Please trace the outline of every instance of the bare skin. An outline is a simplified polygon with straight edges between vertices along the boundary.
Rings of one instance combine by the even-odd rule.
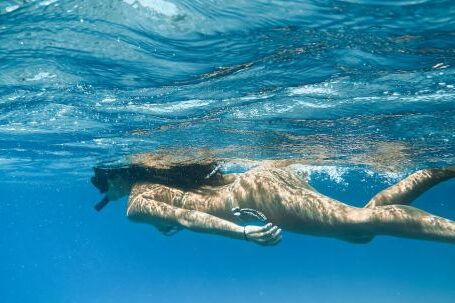
[[[111,201],[129,194],[127,213],[128,218],[135,222],[153,225],[165,235],[171,235],[184,228],[199,232],[211,233],[238,239],[243,239],[262,245],[276,245],[281,239],[281,229],[304,234],[331,237],[355,243],[367,243],[378,235],[388,235],[409,238],[455,243],[455,222],[425,212],[409,205],[421,194],[438,183],[455,177],[455,166],[418,171],[396,184],[380,192],[369,201],[364,208],[353,207],[321,194],[289,168],[287,161],[266,161],[245,173],[224,175],[222,184],[215,186],[203,186],[195,190],[187,191],[158,184],[148,183],[129,184],[128,180],[114,179],[110,180],[107,195]],[[251,208],[263,212],[271,222],[263,226],[240,225],[231,211],[232,207]]]

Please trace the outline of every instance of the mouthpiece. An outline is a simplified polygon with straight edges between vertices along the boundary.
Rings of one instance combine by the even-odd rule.
[[[94,207],[97,212],[98,210],[98,212],[102,210],[110,201],[106,195],[101,201],[96,204],[95,205]]]

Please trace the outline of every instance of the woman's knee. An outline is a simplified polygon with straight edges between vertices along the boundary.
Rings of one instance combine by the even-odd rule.
[[[342,235],[340,238],[351,243],[368,243],[374,238],[374,234],[371,229],[371,224],[373,215],[371,209],[364,209],[354,208],[348,212],[340,230],[342,231]]]
[[[372,209],[366,208],[353,208],[347,212],[346,217],[346,221],[349,225],[358,226],[362,226],[366,225],[370,223],[373,217],[373,213]]]

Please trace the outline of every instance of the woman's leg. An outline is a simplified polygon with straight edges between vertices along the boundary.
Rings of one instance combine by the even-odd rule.
[[[260,183],[271,192],[279,193],[280,199],[279,208],[271,210],[269,216],[281,226],[289,230],[301,233],[333,237],[355,243],[366,243],[370,241],[377,235],[388,235],[408,238],[429,240],[455,243],[455,222],[425,212],[410,206],[393,204],[407,204],[426,190],[440,182],[455,176],[455,166],[445,168],[420,171],[413,174],[404,180],[376,195],[366,208],[358,208],[350,206],[308,189],[294,189],[285,185],[275,186],[279,182]],[[267,203],[259,208],[267,211],[267,206],[273,203]],[[281,216],[274,218],[273,213],[281,213]],[[269,201],[264,196],[257,201]]]
[[[451,167],[440,168],[421,170],[416,172],[394,185],[380,192],[371,199],[365,207],[370,208],[378,206],[395,205],[409,205],[419,196],[427,190],[445,180],[455,177],[455,166],[449,166]]]
[[[388,235],[408,238],[429,240],[453,243],[455,244],[455,222],[444,218],[433,215],[410,206],[402,205],[386,205],[363,210],[370,211],[365,229],[375,235]]]
[[[455,222],[444,218],[433,215],[408,205],[412,203],[415,199],[427,190],[436,185],[455,176],[455,165],[450,167],[422,170],[414,173],[403,180],[379,193],[365,206],[370,212],[367,227],[373,234],[378,235],[382,234],[409,238],[439,241],[455,243]]]
[[[291,229],[292,230],[299,232],[323,236],[332,236],[353,243],[369,243],[375,236],[382,235],[387,235],[406,238],[427,240],[443,242],[447,242],[455,244],[455,222],[441,217],[436,216],[413,207],[404,205],[390,205],[367,208],[357,208],[339,204],[335,205],[332,203],[322,203],[326,205],[320,205],[317,210],[308,215],[309,208],[306,210],[307,214],[301,216],[298,210],[294,205],[292,213],[290,212],[288,218],[292,219],[297,215],[300,215]]]

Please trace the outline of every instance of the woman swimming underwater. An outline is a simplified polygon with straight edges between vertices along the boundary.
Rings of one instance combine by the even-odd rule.
[[[455,166],[417,171],[398,183],[378,193],[362,208],[350,206],[322,194],[310,186],[291,166],[298,162],[290,160],[265,160],[244,173],[222,174],[218,161],[178,162],[170,162],[148,155],[140,155],[128,166],[116,168],[96,168],[92,183],[106,196],[96,207],[98,211],[109,202],[129,195],[126,215],[134,222],[151,224],[165,235],[171,235],[184,228],[199,232],[211,233],[249,241],[262,245],[276,245],[281,239],[281,229],[304,234],[331,237],[355,243],[367,243],[378,235],[387,235],[410,238],[455,243],[455,222],[409,206],[414,199],[433,186],[445,180],[455,177]],[[254,224],[245,225],[249,218],[263,223],[259,226]]]

